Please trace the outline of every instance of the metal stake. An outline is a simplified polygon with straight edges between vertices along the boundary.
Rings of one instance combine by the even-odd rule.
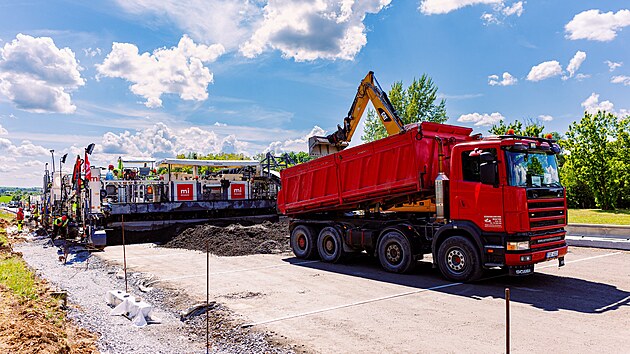
[[[506,354],[510,354],[510,289],[506,287],[505,291],[506,309]]]
[[[207,262],[206,267],[207,265],[206,272],[206,326],[206,353],[209,354],[209,310],[210,312],[209,305],[209,258],[210,260],[209,253],[209,244],[207,239],[206,242],[206,254]]]
[[[125,292],[128,293],[128,283],[127,276],[126,255],[125,241],[124,226],[124,215],[121,215],[121,226],[122,236],[123,256],[124,267],[125,287]]]

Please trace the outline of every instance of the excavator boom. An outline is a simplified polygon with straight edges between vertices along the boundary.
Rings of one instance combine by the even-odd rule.
[[[380,119],[387,131],[388,135],[394,135],[405,131],[404,124],[396,112],[387,95],[381,88],[372,71],[371,70],[361,82],[357,90],[357,93],[347,115],[343,121],[343,127],[338,125],[335,132],[327,136],[314,136],[309,139],[309,152],[311,156],[323,156],[340,151],[347,147],[358,126],[367,105],[368,101],[371,101]]]

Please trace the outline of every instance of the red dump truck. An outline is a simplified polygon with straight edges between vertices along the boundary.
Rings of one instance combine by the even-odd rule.
[[[290,218],[290,243],[295,255],[300,258],[320,257],[325,262],[339,262],[348,253],[365,251],[376,256],[385,270],[400,273],[408,272],[424,255],[431,254],[434,264],[446,278],[455,281],[471,281],[479,278],[485,269],[498,267],[507,269],[511,275],[525,275],[533,273],[535,263],[556,259],[562,267],[567,249],[565,240],[567,217],[565,190],[559,182],[556,154],[560,152],[559,146],[551,139],[507,135],[486,137],[471,134],[471,128],[432,123],[423,123],[404,127],[400,133],[369,143],[339,151],[281,171],[281,189],[278,196],[278,209]]]

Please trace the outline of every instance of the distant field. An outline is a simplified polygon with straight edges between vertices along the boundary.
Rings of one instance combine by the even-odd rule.
[[[569,209],[568,218],[569,223],[588,224],[603,224],[626,225],[630,225],[630,210],[622,209],[611,211],[605,211],[598,209]]]
[[[7,203],[11,201],[12,197],[13,196],[0,196],[0,203]]]

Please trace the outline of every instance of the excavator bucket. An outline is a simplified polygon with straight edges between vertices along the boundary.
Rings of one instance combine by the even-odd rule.
[[[346,148],[350,144],[347,142],[341,142],[337,144],[331,143],[327,137],[319,136],[313,136],[309,138],[309,155],[315,157],[319,157],[324,156],[338,152]]]

